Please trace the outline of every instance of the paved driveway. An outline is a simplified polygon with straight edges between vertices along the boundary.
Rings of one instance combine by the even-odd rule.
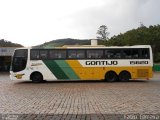
[[[36,84],[30,82],[22,81],[13,81],[9,80],[9,76],[5,72],[4,74],[0,73],[0,112],[2,117],[9,117],[5,114],[28,114],[25,116],[21,116],[22,119],[47,118],[44,116],[54,114],[56,119],[92,119],[90,118],[97,119],[104,119],[105,115],[120,114],[152,114],[160,114],[160,73],[155,73],[153,80],[140,80],[132,81],[124,83],[120,82],[110,83],[95,81],[80,81],[68,82],[70,81],[65,82],[59,81],[61,82],[48,82],[44,83]],[[50,115],[47,119],[51,119]],[[16,117],[15,115],[10,117]]]

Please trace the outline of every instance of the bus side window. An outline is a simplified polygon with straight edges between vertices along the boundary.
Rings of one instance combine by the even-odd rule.
[[[31,59],[32,60],[36,60],[40,58],[39,54],[39,50],[31,50],[31,57],[30,55]]]
[[[141,55],[142,59],[149,59],[150,58],[149,53],[149,49],[147,48],[143,49],[141,49]]]
[[[132,58],[135,59],[139,59],[140,56],[139,49],[133,49],[132,52]]]
[[[61,59],[66,59],[66,50],[58,50],[58,58]]]
[[[56,52],[55,51],[57,50],[49,50],[49,59],[54,59],[55,58],[55,54]]]
[[[77,50],[68,50],[68,58],[77,58],[76,51]]]
[[[127,59],[131,59],[132,57],[132,51],[129,49],[123,49],[122,52],[122,58]]]
[[[87,58],[93,59],[97,58],[101,59],[99,58],[103,58],[103,50],[87,50]]]
[[[77,58],[85,58],[85,50],[77,50],[77,55],[76,53]]]
[[[105,58],[112,59],[120,59],[121,57],[121,50],[115,49],[111,49],[109,50],[105,50]]]
[[[66,57],[66,50],[61,50],[55,49],[57,50],[49,50],[49,59],[65,59]]]
[[[105,56],[104,54],[105,58],[106,58],[110,59],[112,55],[112,52],[109,50],[105,50]]]
[[[68,58],[73,59],[80,59],[85,58],[85,50],[81,50],[78,49],[74,50],[68,50]]]
[[[46,50],[40,50],[40,58],[43,59],[47,59],[48,57],[48,51]]]
[[[115,58],[120,59],[121,57],[121,53],[116,53]]]

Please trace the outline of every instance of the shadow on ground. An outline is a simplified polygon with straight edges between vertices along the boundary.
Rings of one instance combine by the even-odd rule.
[[[150,81],[144,80],[131,80],[127,82],[118,82],[120,81],[114,82],[106,82],[103,80],[69,80],[63,81],[65,80],[59,81],[61,80],[57,81],[44,81],[40,83],[34,83],[31,81],[27,81],[17,82],[14,84],[46,84],[51,83],[49,84],[60,83],[67,83],[65,84],[70,83],[76,83],[74,84],[79,83],[98,83],[113,84],[117,84],[118,83],[119,84],[124,83],[128,84],[126,83],[147,83]]]

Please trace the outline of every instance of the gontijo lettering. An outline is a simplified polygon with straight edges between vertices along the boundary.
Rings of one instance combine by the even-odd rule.
[[[88,65],[117,65],[118,63],[118,61],[86,61],[85,64]]]

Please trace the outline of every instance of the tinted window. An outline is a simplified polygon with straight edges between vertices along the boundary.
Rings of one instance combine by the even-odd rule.
[[[121,57],[121,50],[119,49],[107,49],[109,50],[105,50],[105,58],[110,59],[120,59]]]
[[[40,59],[39,50],[31,50],[30,56],[31,54],[31,60],[38,59]]]
[[[140,49],[109,49],[105,50],[105,55],[104,53],[105,57],[105,58],[110,59],[139,59],[140,57]]]
[[[68,50],[68,58],[72,59],[76,59],[85,58],[85,50]]]
[[[149,49],[147,48],[143,49],[141,49],[141,58],[144,59],[149,59],[150,57],[149,53]]]
[[[122,49],[122,58],[125,59],[139,59],[140,57],[140,49]]]
[[[11,65],[11,69],[13,72],[17,72],[25,69],[27,62],[27,56],[28,52],[27,51],[29,50],[24,49],[26,50],[22,49],[18,49],[20,50],[16,50],[14,56],[13,55],[13,60]]]
[[[131,59],[132,57],[132,50],[130,49],[123,49],[122,52],[122,58],[127,59]]]
[[[26,49],[17,49],[19,50],[15,50],[15,52],[14,56],[17,57],[27,57],[27,53],[28,53]]]
[[[140,57],[140,50],[138,49],[132,49],[132,58],[135,59],[139,59]]]
[[[49,50],[49,59],[65,59],[66,57],[66,50]]]
[[[87,58],[91,59],[94,58],[103,58],[103,50],[87,50]]]
[[[47,59],[48,55],[48,51],[46,50],[40,50],[40,54],[39,55],[40,59]]]

